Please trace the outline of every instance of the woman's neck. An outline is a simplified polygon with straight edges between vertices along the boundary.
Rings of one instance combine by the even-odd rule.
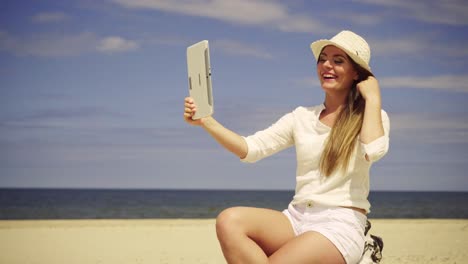
[[[341,112],[346,106],[346,97],[343,98],[339,97],[333,97],[327,94],[326,95],[324,105],[325,105],[325,109],[320,113],[319,119],[321,122],[329,127],[333,127],[338,117]]]
[[[332,95],[326,94],[324,105],[325,105],[326,111],[328,113],[332,113],[336,112],[339,113],[345,107],[346,103],[347,95]]]

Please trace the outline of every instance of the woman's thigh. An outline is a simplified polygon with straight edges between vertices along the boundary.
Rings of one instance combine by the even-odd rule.
[[[320,233],[313,231],[304,233],[289,241],[273,254],[269,259],[270,263],[305,263],[309,264],[311,263],[318,264],[322,263],[333,264],[345,264],[346,262],[339,250],[335,246],[333,243]]]
[[[281,212],[269,209],[246,207],[232,207],[221,212],[217,219],[217,228],[218,236],[229,236],[234,234],[232,233],[242,234],[247,236],[254,241],[261,247],[267,256],[271,255],[289,241],[295,237],[290,220]]]

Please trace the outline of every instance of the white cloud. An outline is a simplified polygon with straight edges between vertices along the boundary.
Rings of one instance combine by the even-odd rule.
[[[6,119],[0,120],[0,129],[15,129],[22,130],[27,133],[34,129],[55,129],[59,128],[72,129],[89,129],[104,128],[109,127],[109,120],[116,120],[124,117],[121,113],[113,112],[102,108],[92,107],[70,108],[58,109],[51,109],[37,110],[28,115],[13,117]]]
[[[177,35],[169,36],[163,36],[159,35],[157,36],[147,36],[143,38],[143,42],[146,44],[154,45],[158,45],[179,46],[185,46],[195,40],[189,38],[185,36],[175,36]]]
[[[337,19],[346,19],[352,22],[353,23],[360,25],[375,25],[383,21],[384,17],[380,14],[374,14],[370,15],[359,13],[348,13],[344,14],[341,14],[337,15],[333,14],[329,15],[334,17]]]
[[[389,113],[391,125],[391,134],[395,133],[398,138],[406,140],[410,142],[426,142],[430,144],[439,143],[468,143],[468,117],[466,113],[456,114],[452,113],[448,114],[420,113],[407,113],[395,114]]]
[[[284,19],[279,20],[275,26],[282,31],[287,32],[303,32],[310,33],[308,32],[321,33],[329,33],[337,31],[323,25],[309,17],[304,15],[294,15],[290,14]]]
[[[372,54],[383,55],[415,55],[426,56],[429,54],[437,55],[441,57],[448,56],[454,57],[461,56],[468,56],[468,47],[463,43],[450,42],[450,39],[443,39],[439,36],[431,36],[419,34],[419,35],[414,36],[383,39],[368,39],[372,50]]]
[[[269,27],[288,32],[330,32],[328,27],[308,16],[301,14],[294,14],[290,12],[284,3],[274,1],[256,0],[241,0],[231,1],[217,0],[205,1],[167,0],[111,0],[114,2],[128,8],[152,9],[195,16],[205,17],[236,24]]]
[[[253,45],[232,40],[214,40],[213,43],[213,47],[218,48],[224,52],[228,54],[240,55],[245,56],[252,56],[257,58],[268,59],[272,59],[273,55],[261,48],[252,46]]]
[[[125,39],[117,36],[110,36],[112,37],[108,37],[101,39],[97,47],[98,50],[107,53],[123,52],[128,51],[135,50],[138,48],[138,44],[134,41]]]
[[[395,0],[354,0],[357,2],[388,7],[389,8],[393,8],[400,9],[400,12],[396,13],[407,18],[418,20],[424,22],[435,24],[457,25],[468,25],[468,6],[465,0],[452,0],[448,1],[432,0],[417,1]]]
[[[5,31],[0,31],[0,51],[6,51],[21,56],[57,57],[71,56],[75,56],[86,53],[99,52],[121,52],[130,51],[138,48],[138,44],[134,41],[125,39],[117,36],[109,37],[100,37],[91,32],[85,32],[74,34],[55,34],[47,33],[35,34],[25,37],[14,36]]]
[[[449,92],[468,92],[468,75],[442,75],[438,76],[406,76],[386,77],[382,77],[378,78],[381,89],[390,89],[394,88],[411,89],[428,89],[441,90]],[[305,86],[312,86],[317,85],[318,81],[316,77],[308,77],[306,78],[293,80],[292,82],[298,85]]]
[[[385,77],[379,78],[379,82],[380,86],[384,89],[391,88],[398,88],[421,89],[434,89],[447,91],[464,92],[468,92],[468,75],[442,75],[440,76],[429,76],[425,77],[415,76],[389,77]]]
[[[62,12],[42,12],[33,16],[32,19],[34,22],[43,23],[47,23],[58,22],[63,21],[68,19],[69,17],[68,15]]]
[[[261,46],[236,40],[230,39],[214,39],[210,41],[210,47],[212,51],[215,50],[221,52],[225,54],[252,57],[263,59],[271,59],[275,57],[272,54],[266,50]],[[183,46],[185,47],[192,44],[196,42],[196,40],[189,38],[181,36],[160,36],[154,37],[150,36],[142,39],[142,42],[148,45],[160,45],[179,46]]]
[[[36,34],[26,37],[16,37],[5,32],[0,35],[0,50],[4,50],[22,56],[28,55],[44,57],[51,57],[70,56],[77,55],[84,52],[88,52],[94,49],[97,38],[95,34],[89,32],[85,32],[73,35],[43,34]]]

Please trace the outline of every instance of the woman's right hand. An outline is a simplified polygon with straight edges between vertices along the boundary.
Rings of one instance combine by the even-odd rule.
[[[192,97],[185,97],[184,120],[188,123],[192,125],[199,126],[203,127],[214,139],[226,149],[233,153],[242,159],[246,157],[248,151],[248,147],[246,142],[243,137],[228,129],[223,126],[214,119],[211,115],[209,116],[194,120],[192,118],[195,114],[197,110],[197,107]]]
[[[197,109],[196,105],[192,97],[186,97],[185,100],[184,119],[186,122],[192,125],[198,126],[202,125],[202,119],[204,118],[198,119],[192,119],[192,118],[195,114]]]

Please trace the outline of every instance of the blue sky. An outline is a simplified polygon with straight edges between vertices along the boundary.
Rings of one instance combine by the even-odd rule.
[[[299,105],[308,106],[322,103],[324,98],[315,75],[315,62],[308,46],[314,40],[331,37],[343,29],[350,29],[367,38],[372,50],[371,66],[381,85],[383,104],[391,119],[391,142],[389,154],[371,168],[372,190],[421,190],[468,191],[468,5],[463,1],[405,1],[401,0],[307,1],[216,0],[194,1],[183,0],[13,1],[0,1],[0,187],[135,188],[272,189],[293,189],[295,184],[295,150],[290,149],[255,164],[244,164],[216,144],[202,129],[188,125],[182,120],[183,100],[187,93],[186,47],[205,38],[210,41],[215,117],[227,127],[243,135],[248,135],[266,127]]]

